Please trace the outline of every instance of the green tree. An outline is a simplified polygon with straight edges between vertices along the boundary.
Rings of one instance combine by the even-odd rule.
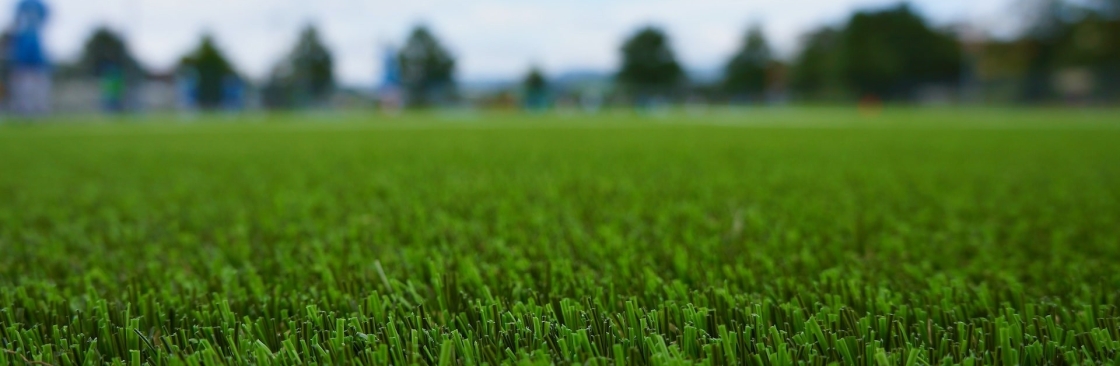
[[[749,96],[753,97],[765,93],[767,86],[767,72],[772,60],[771,49],[760,27],[755,26],[748,31],[743,40],[741,47],[725,66],[723,85],[726,92],[735,96]]]
[[[302,32],[292,50],[273,70],[265,91],[266,104],[273,107],[298,107],[314,104],[324,103],[330,96],[334,89],[334,64],[332,54],[322,41],[317,30],[314,26],[308,26]]]
[[[527,92],[541,92],[547,89],[547,81],[542,71],[536,67],[532,67],[522,82],[523,86]]]
[[[547,104],[548,82],[543,72],[537,67],[532,67],[522,82],[524,91],[524,102],[526,108],[533,109],[541,109],[546,108]]]
[[[842,31],[826,27],[811,33],[804,38],[802,49],[794,61],[791,72],[791,87],[799,96],[812,99],[826,99],[836,97],[842,94],[843,87],[838,64],[841,46]]]
[[[920,16],[913,12],[908,5],[901,5],[895,8],[874,12],[863,12],[855,14],[848,23],[844,35],[840,66],[844,82],[861,95],[875,95],[888,99],[912,97],[921,85],[957,83],[961,70],[961,50],[954,36],[931,29]]]
[[[448,97],[454,88],[454,74],[456,62],[454,57],[426,27],[418,26],[412,32],[398,55],[401,72],[401,82],[409,105],[420,107],[426,107]]]
[[[622,63],[617,75],[617,81],[624,87],[641,95],[646,94],[659,94],[673,91],[677,87],[684,81],[684,71],[676,59],[668,38],[661,30],[653,27],[646,27],[641,29],[624,43],[621,49]]]
[[[115,69],[130,78],[143,76],[144,70],[129,50],[126,41],[117,33],[106,27],[98,27],[83,46],[81,55],[76,65],[82,74],[99,76],[111,69]]]
[[[197,78],[197,93],[196,98],[199,106],[207,109],[219,107],[222,103],[223,91],[223,84],[227,77],[236,77],[237,73],[222,51],[216,45],[211,35],[204,35],[198,47],[180,61],[180,68],[193,70]]]

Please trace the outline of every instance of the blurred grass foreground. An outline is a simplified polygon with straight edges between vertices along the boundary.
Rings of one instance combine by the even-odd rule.
[[[195,123],[52,124],[0,125],[0,365],[45,364],[465,364],[873,364],[1110,364],[1120,362],[1120,127],[1113,111],[1013,110],[928,110],[888,108],[874,118],[849,110],[805,109],[697,116],[680,113],[653,119],[610,113],[576,119],[497,114],[450,120],[438,114],[406,114],[395,119],[353,118],[335,123],[311,123],[280,115],[251,124],[202,118]]]

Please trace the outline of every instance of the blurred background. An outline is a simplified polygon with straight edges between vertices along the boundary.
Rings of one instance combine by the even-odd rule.
[[[389,114],[424,108],[592,112],[619,107],[652,110],[671,107],[821,105],[1018,105],[1091,106],[1120,104],[1120,0],[915,0],[907,3],[869,0],[706,0],[590,1],[430,0],[399,3],[346,0],[305,1],[289,0],[190,1],[148,0],[9,0],[1,6],[0,107],[4,116],[221,112],[226,113],[266,110],[377,110]]]

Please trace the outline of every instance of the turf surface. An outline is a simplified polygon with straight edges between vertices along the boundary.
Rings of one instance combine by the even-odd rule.
[[[365,116],[199,117],[189,122],[159,118],[0,124],[0,365],[125,363],[132,364],[718,364],[1120,364],[1120,122],[1115,111],[1010,110],[889,110],[872,117],[839,108],[740,112],[710,110],[641,117],[619,112],[596,117],[459,114],[411,115],[393,119]]]

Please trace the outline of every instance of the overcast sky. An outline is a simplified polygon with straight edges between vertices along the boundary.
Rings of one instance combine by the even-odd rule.
[[[294,42],[300,28],[309,23],[317,24],[336,58],[336,68],[340,81],[348,85],[372,85],[379,79],[382,44],[401,43],[414,24],[427,24],[458,57],[458,74],[461,79],[476,80],[517,78],[533,63],[552,73],[574,70],[611,70],[617,63],[617,51],[622,39],[643,24],[656,24],[667,30],[680,59],[689,69],[712,69],[719,66],[735,49],[747,26],[761,23],[779,53],[788,55],[796,51],[798,36],[824,23],[840,23],[852,10],[892,5],[898,0],[418,0],[396,1],[372,0],[46,0],[53,13],[47,36],[50,53],[57,59],[73,59],[93,27],[104,24],[124,33],[141,62],[156,70],[166,70],[197,43],[200,33],[211,32],[239,69],[254,78],[262,78]],[[936,24],[966,21],[996,27],[1006,22],[1016,0],[913,0],[914,5]],[[0,9],[0,19],[10,19],[15,0],[2,0],[10,3]]]

